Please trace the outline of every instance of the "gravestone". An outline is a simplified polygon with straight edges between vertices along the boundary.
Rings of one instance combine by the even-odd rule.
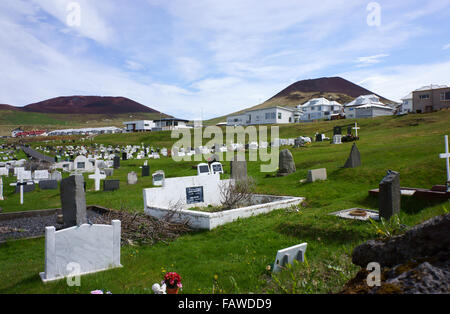
[[[392,216],[399,213],[400,209],[401,196],[400,183],[399,173],[394,171],[389,170],[386,175],[382,180],[379,185],[379,215],[384,218],[388,220]]]
[[[104,171],[104,172],[107,177],[109,177],[113,175],[114,171],[114,169],[110,168],[106,168],[102,170]]]
[[[150,176],[150,166],[146,165],[145,165],[143,166],[142,167],[142,177],[145,177]]]
[[[55,171],[51,173],[50,176],[50,180],[54,180],[58,181],[58,182],[62,180],[62,176],[61,172],[57,171]]]
[[[209,165],[205,163],[199,163],[197,167],[197,171],[199,176],[203,175],[207,175],[211,174],[211,171]]]
[[[124,152],[122,154],[122,161],[126,161],[127,159],[127,154],[128,153]]]
[[[1,175],[0,178],[0,200],[2,201],[4,200],[3,193],[3,179]],[[0,207],[0,211],[1,213],[1,209]]]
[[[94,187],[95,191],[99,191],[100,189],[100,184],[101,180],[105,179],[106,178],[106,174],[103,174],[101,173],[99,168],[96,168],[94,174],[88,176],[89,179],[93,179],[94,181]]]
[[[315,137],[315,141],[318,142],[322,142],[322,134],[316,133]]]
[[[48,170],[35,170],[33,174],[33,179],[36,181],[44,180],[48,180],[49,178],[49,174]]]
[[[336,144],[342,144],[342,135],[333,135],[333,142],[331,143]]]
[[[120,157],[116,155],[115,157],[114,155],[113,164],[113,168],[115,169],[120,168]]]
[[[354,168],[360,166],[361,166],[361,159],[359,150],[357,148],[356,143],[353,143],[352,149],[351,150],[350,155],[346,162],[344,166],[344,168]]]
[[[274,264],[273,271],[275,273],[287,267],[288,264],[293,264],[294,260],[296,260],[299,262],[304,262],[305,254],[307,246],[307,243],[302,243],[297,245],[280,250],[277,252],[276,257]]]
[[[0,176],[9,176],[9,172],[8,168],[4,167],[0,167]]]
[[[164,185],[165,175],[164,171],[160,170],[158,170],[152,175],[153,183],[154,186],[162,186]]]
[[[23,187],[23,193],[26,193],[31,192],[35,190],[35,184],[24,184]],[[16,194],[20,193],[20,186],[18,185],[17,184],[15,188],[15,192]]]
[[[43,180],[39,181],[39,188],[42,190],[53,190],[58,189],[58,181],[56,180]]]
[[[307,178],[307,182],[314,182],[318,180],[326,180],[327,178],[326,168],[318,168],[320,169],[309,170],[308,173]]]
[[[241,160],[243,161],[238,160],[235,156],[234,160],[230,161],[230,169],[231,174],[230,175],[231,179],[240,180],[245,180],[247,177],[247,164],[246,160]]]
[[[127,178],[128,184],[132,185],[137,184],[138,180],[138,178],[136,172],[129,172]]]
[[[211,169],[212,173],[219,173],[223,174],[224,173],[222,165],[220,162],[213,162],[211,165]]]
[[[292,154],[288,149],[283,149],[279,154],[279,167],[277,175],[280,176],[285,176],[290,174],[296,172],[296,168],[294,160]]]
[[[342,128],[339,126],[335,126],[333,129],[333,135],[342,135]]]
[[[61,181],[60,190],[60,195],[62,207],[62,211],[65,229],[66,228],[87,223],[86,204],[84,182],[84,177],[81,175],[73,175],[67,178],[66,178]]]
[[[106,191],[111,191],[118,190],[120,186],[120,180],[107,180],[103,181],[103,190]]]

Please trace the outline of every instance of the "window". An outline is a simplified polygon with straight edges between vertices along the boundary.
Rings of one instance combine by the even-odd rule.
[[[292,121],[292,117],[289,117],[289,123],[293,122]]]
[[[450,92],[442,92],[440,95],[440,99],[441,101],[450,100]]]
[[[278,114],[278,119],[282,119],[282,114],[280,111]]]
[[[429,94],[421,94],[423,95],[419,95],[419,99],[423,99],[421,100],[425,99],[429,99]]]
[[[271,114],[269,113],[265,113],[265,119],[268,120],[270,119]]]
[[[321,106],[318,106],[317,109],[319,111],[321,111]]]
[[[326,116],[331,114],[329,113],[331,112],[327,111],[323,113],[325,114],[323,115],[327,115]]]

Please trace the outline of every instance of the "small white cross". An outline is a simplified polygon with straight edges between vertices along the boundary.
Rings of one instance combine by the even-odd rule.
[[[23,181],[23,177],[21,172],[20,171],[17,177],[18,181],[19,182],[13,183],[11,183],[10,186],[19,186],[20,188],[20,203],[22,206],[23,202],[23,194],[24,194],[23,190],[23,186],[26,185],[33,185],[34,183],[33,181],[24,183]]]
[[[106,177],[106,175],[100,173],[100,169],[96,167],[95,169],[95,173],[92,175],[88,175],[89,179],[94,179],[95,181],[95,191],[99,191],[100,189],[100,180],[105,179]]]
[[[441,158],[445,158],[446,160],[447,178],[447,186],[450,186],[448,185],[450,182],[450,164],[449,160],[450,156],[448,140],[448,135],[445,135],[445,153],[440,154],[439,157]]]
[[[361,128],[357,126],[357,122],[355,122],[355,127],[352,128],[355,130],[355,136],[358,137],[358,129],[359,129]]]

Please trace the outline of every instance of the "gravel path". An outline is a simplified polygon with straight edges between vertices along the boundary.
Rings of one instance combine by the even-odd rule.
[[[23,218],[11,219],[13,220],[0,221],[0,242],[9,239],[27,238],[31,237],[42,236],[45,234],[45,226],[54,226],[57,230],[62,228],[64,225],[56,223],[56,215],[49,215],[47,216],[27,217]],[[101,214],[95,211],[87,210],[88,219],[91,219],[95,217],[101,216]]]

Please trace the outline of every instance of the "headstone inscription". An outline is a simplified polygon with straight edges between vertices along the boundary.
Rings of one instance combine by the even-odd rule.
[[[223,174],[224,173],[222,164],[219,162],[213,162],[211,165],[211,169],[212,173],[219,173]]]
[[[163,186],[164,184],[165,175],[164,171],[160,170],[158,170],[152,175],[153,183],[154,186]]]
[[[186,200],[187,204],[201,203],[204,202],[203,187],[204,186],[199,186],[197,187],[187,187],[186,190]]]

